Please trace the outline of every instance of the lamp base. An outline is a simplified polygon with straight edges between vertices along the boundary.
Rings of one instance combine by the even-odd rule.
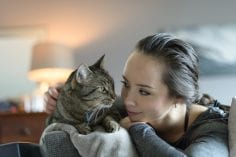
[[[44,110],[44,94],[48,89],[49,85],[48,84],[43,82],[44,83],[39,83],[37,89],[31,93],[31,94],[25,97],[24,102],[24,108],[25,112],[43,112]]]

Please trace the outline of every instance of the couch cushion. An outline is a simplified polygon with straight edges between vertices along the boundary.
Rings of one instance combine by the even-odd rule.
[[[1,144],[0,147],[0,156],[7,157],[42,157],[40,150],[40,149],[39,145],[31,143],[27,143],[14,142],[12,143]]]
[[[229,131],[229,141],[230,153],[230,157],[236,157],[236,98],[235,96],[232,100],[231,107],[229,114],[229,125],[228,123]]]
[[[81,157],[78,152],[77,150],[72,143],[69,136],[66,132],[62,131],[53,131],[45,134],[45,136],[41,139],[41,143],[40,144],[44,153],[48,157]]]

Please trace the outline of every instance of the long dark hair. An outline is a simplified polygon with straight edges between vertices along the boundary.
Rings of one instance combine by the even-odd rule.
[[[143,39],[138,42],[135,48],[137,51],[135,52],[146,54],[144,55],[149,55],[155,58],[161,62],[165,64],[166,70],[162,76],[162,80],[164,84],[166,84],[169,90],[169,95],[183,99],[188,106],[199,99],[199,86],[198,82],[199,76],[198,58],[197,54],[191,45],[184,41],[177,38],[176,37],[166,33],[161,33],[159,34],[152,35]]]

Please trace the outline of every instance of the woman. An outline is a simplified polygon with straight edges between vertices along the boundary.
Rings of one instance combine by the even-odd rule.
[[[195,103],[199,101],[198,70],[198,58],[193,48],[187,43],[170,35],[162,33],[160,34],[149,36],[139,41],[127,60],[123,72],[123,84],[121,96],[123,100],[128,116],[121,120],[120,124],[129,131],[131,137],[141,157],[146,157],[158,156],[163,157],[194,156],[199,157],[228,157],[228,136],[227,123],[228,115],[217,107],[206,107]],[[58,91],[54,88],[49,88],[45,95],[46,112],[51,113],[55,107]]]

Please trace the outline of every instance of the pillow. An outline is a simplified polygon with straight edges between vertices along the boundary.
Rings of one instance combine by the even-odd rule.
[[[229,143],[230,153],[230,157],[236,157],[236,95],[232,100],[231,106],[229,114],[229,121],[228,125],[229,129]]]

